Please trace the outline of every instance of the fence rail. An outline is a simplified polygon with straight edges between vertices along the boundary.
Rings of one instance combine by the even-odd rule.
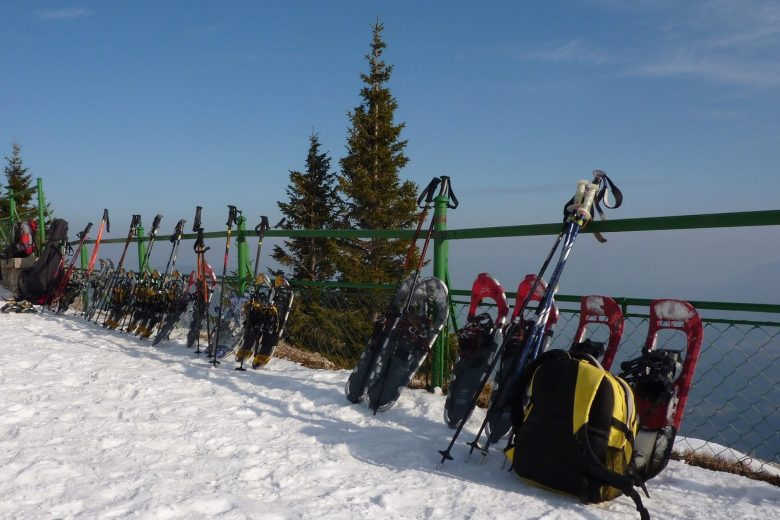
[[[700,311],[704,311],[704,342],[680,435],[690,439],[702,439],[704,444],[691,442],[690,447],[717,455],[724,454],[740,460],[756,458],[760,467],[780,467],[780,340],[780,305],[702,301],[690,301]],[[326,367],[353,368],[369,334],[372,315],[383,310],[394,286],[390,284],[357,284],[345,282],[294,282],[298,295],[286,333],[288,342],[295,347],[321,357]],[[605,233],[780,225],[780,210],[625,219],[591,223],[583,232],[599,231]],[[421,371],[427,378],[426,385],[446,387],[447,370],[456,356],[455,331],[464,321],[469,291],[451,289],[452,318],[427,366]],[[619,367],[620,361],[636,356],[643,345],[647,328],[647,309],[651,299],[617,297],[626,318],[622,345],[614,366]],[[548,235],[560,232],[561,223],[466,229],[436,229],[433,239],[440,245],[452,240]],[[413,232],[408,230],[273,230],[266,231],[266,237],[282,237],[411,239]],[[554,346],[565,347],[571,342],[578,318],[580,296],[556,295],[562,316],[556,329]],[[443,253],[444,258],[434,258],[434,264],[447,263],[446,248],[434,247],[435,256]],[[251,233],[239,228],[238,247],[244,247]],[[225,238],[226,231],[204,233],[205,238]],[[125,238],[114,238],[102,243],[123,243]],[[436,218],[447,221],[437,204]],[[673,348],[679,338],[665,338]],[[183,240],[195,239],[195,234],[185,234]],[[159,235],[157,240],[165,240],[170,236]],[[144,238],[138,238],[139,245],[143,246]]]

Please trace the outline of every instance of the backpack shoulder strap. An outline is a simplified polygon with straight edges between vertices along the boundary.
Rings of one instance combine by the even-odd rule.
[[[594,452],[590,443],[590,438],[587,423],[577,432],[576,437],[580,446],[579,454],[589,474],[596,479],[618,489],[633,500],[640,515],[641,520],[650,520],[649,512],[643,505],[640,495],[634,487],[634,481],[629,477],[624,476],[610,470],[600,462]]]

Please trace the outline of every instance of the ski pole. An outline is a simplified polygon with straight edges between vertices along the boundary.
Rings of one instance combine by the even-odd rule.
[[[177,222],[173,233],[170,238],[170,242],[172,243],[172,249],[167,262],[163,278],[165,280],[175,264],[181,239],[183,234],[183,230],[186,220],[182,219]]]
[[[611,190],[614,186],[611,181],[605,180],[606,176],[603,171],[597,170],[594,173],[594,182],[579,181],[575,195],[564,208],[565,222],[563,245],[558,262],[542,299],[536,310],[535,320],[530,333],[525,339],[520,357],[513,362],[506,381],[502,384],[498,395],[489,408],[478,435],[472,443],[470,452],[479,447],[477,442],[486,424],[497,413],[502,412],[516,383],[528,361],[535,359],[543,349],[546,323],[557,291],[561,275],[579,232],[592,219],[590,210],[596,200],[606,199],[606,188],[600,189],[601,184],[607,182]],[[618,207],[622,201],[619,190],[614,189],[616,196],[616,205],[607,207]],[[490,438],[488,438],[486,446],[480,450],[485,455],[490,445]]]
[[[269,222],[267,216],[261,216],[259,224],[255,227],[255,231],[258,235],[258,243],[256,253],[253,275],[253,289],[250,298],[250,302],[254,302],[257,296],[259,289],[257,282],[262,244],[265,232],[269,227]],[[238,371],[245,371],[244,362],[247,355],[246,349],[246,345],[242,346],[243,351],[239,351],[236,356],[240,357],[239,366],[234,368]],[[244,321],[243,328],[254,326],[249,324],[250,318],[250,313],[256,312],[250,308],[247,311],[247,316]],[[273,286],[270,293],[273,294]],[[281,221],[277,226],[282,225]],[[272,299],[269,296],[269,301]],[[251,305],[249,303],[244,305]],[[246,337],[246,333],[243,335]]]
[[[234,205],[228,205],[229,211],[227,224],[226,242],[223,265],[223,269],[220,290],[220,298],[218,304],[218,313],[216,327],[216,336],[212,350],[213,358],[212,363],[215,367],[220,363],[217,358],[217,353],[219,345],[223,308],[225,300],[225,281],[227,273],[227,269],[232,232],[232,227],[238,217],[241,213]]]
[[[196,213],[193,225],[193,231],[197,233],[197,237],[193,248],[196,254],[196,286],[194,306],[193,321],[190,327],[195,327],[196,350],[196,354],[200,355],[200,323],[202,322],[203,316],[207,311],[209,299],[209,292],[206,277],[206,267],[205,254],[210,247],[205,246],[204,237],[204,231],[201,224],[201,213],[203,208],[200,206],[196,206]],[[207,318],[206,322],[207,328],[207,336],[210,337],[210,328]]]
[[[491,376],[508,344],[510,343],[515,333],[516,328],[519,327],[522,320],[523,313],[535,293],[539,283],[562,239],[564,230],[562,229],[559,233],[540,270],[534,281],[530,291],[526,296],[517,315],[510,323],[507,327],[502,343],[495,353],[488,370],[480,383],[479,389],[476,393],[469,406],[469,411],[466,417],[470,416],[473,411],[476,407],[481,393]],[[465,425],[466,421],[464,419],[458,426],[447,448],[438,452],[442,455],[442,465],[445,460],[452,460],[451,450]],[[469,453],[473,452],[482,433],[488,422],[488,417],[486,417],[482,424],[476,437],[470,444],[472,448]]]
[[[64,294],[66,288],[75,268],[75,262],[80,253],[86,239],[93,224],[89,222],[83,231],[78,234],[79,239],[79,243],[73,254],[73,256],[67,270],[61,278],[57,288],[54,292],[48,307],[58,313],[59,310],[60,302]]]
[[[155,243],[162,218],[162,214],[157,214],[153,221],[152,228],[149,234],[147,247],[138,269],[138,281],[134,289],[128,296],[123,305],[123,309],[121,313],[123,317],[122,323],[120,329],[125,326],[125,323],[130,322],[126,331],[132,330],[132,326],[137,319],[140,309],[136,304],[138,303],[138,291],[142,290],[143,285],[148,286],[149,282],[146,275],[152,273],[148,268],[148,261]]]
[[[346,399],[355,404],[362,400],[370,373],[370,369],[373,365],[378,354],[387,342],[389,335],[398,323],[399,315],[393,307],[393,301],[396,299],[392,297],[383,315],[374,321],[374,330],[364,351],[367,358],[364,363],[359,360],[358,364],[350,375],[345,388]],[[417,206],[422,209],[411,241],[404,262],[401,275],[395,286],[394,294],[398,294],[406,278],[406,273],[422,227],[434,198],[437,188],[441,182],[440,177],[434,177],[418,197]]]
[[[419,278],[420,273],[422,269],[429,244],[432,237],[435,225],[434,219],[431,219],[417,265],[412,277],[412,281],[411,288],[405,302],[399,315],[395,320],[391,330],[395,329],[402,316],[406,315],[409,309]],[[391,365],[395,350],[393,345],[388,356],[388,361],[369,390],[369,395],[376,384],[381,383],[379,387],[379,396],[383,393],[386,380],[384,376],[388,372]],[[443,176],[439,178],[440,184],[439,197],[449,197],[451,189],[449,177]],[[433,200],[431,186],[435,186],[432,181],[427,190],[426,209]],[[375,416],[380,406],[378,402],[370,402],[369,406],[373,411]],[[452,208],[457,207],[457,199],[454,199]],[[385,344],[389,340],[390,334],[385,340]]]
[[[97,310],[97,316],[95,322],[99,319],[101,314],[106,308],[108,304],[110,295],[119,278],[120,270],[122,269],[125,257],[130,243],[136,232],[137,227],[141,225],[141,215],[132,215],[130,228],[125,242],[123,251],[113,275],[105,289],[98,299],[96,298],[93,306],[87,318],[91,321]]]
[[[258,235],[258,243],[256,253],[253,275],[254,280],[257,276],[259,268],[259,263],[262,245],[265,233],[268,228],[269,230],[269,222],[267,216],[260,216],[261,220],[259,224],[255,228],[255,230]]]
[[[110,233],[110,227],[109,214],[108,209],[104,209],[103,214],[96,239],[94,248],[90,259],[88,265],[88,273],[91,274],[98,256],[98,253],[101,242],[104,228],[106,232]]]

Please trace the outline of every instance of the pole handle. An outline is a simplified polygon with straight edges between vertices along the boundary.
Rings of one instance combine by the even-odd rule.
[[[264,237],[265,231],[269,229],[270,227],[269,221],[267,216],[260,216],[260,223],[255,227],[255,231],[261,239]]]
[[[441,182],[441,179],[438,177],[434,177],[418,197],[417,202],[418,207],[422,208],[428,206],[432,202],[436,192],[436,189]]]
[[[196,211],[192,231],[194,232],[198,232],[198,230],[202,227],[201,224],[202,224],[201,219],[201,213],[203,208],[200,206],[196,206]]]
[[[183,233],[184,226],[186,222],[186,219],[180,219],[177,223],[174,230],[173,234],[171,236],[170,240],[172,243],[180,240]]]
[[[152,228],[149,235],[151,237],[156,237],[156,235],[159,229],[161,221],[163,217],[161,214],[157,214],[154,219],[152,226]]]
[[[109,209],[104,209],[103,212],[102,220],[105,222],[105,226],[106,232],[110,233]]]
[[[233,205],[228,205],[229,211],[228,220],[226,224],[227,228],[232,228],[235,222],[237,217],[241,212]]]
[[[439,196],[444,196],[448,198],[447,207],[451,209],[455,209],[459,206],[459,202],[452,189],[450,176],[441,176],[441,187],[440,191]]]

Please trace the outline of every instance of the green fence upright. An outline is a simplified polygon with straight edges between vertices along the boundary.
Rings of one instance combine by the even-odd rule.
[[[138,257],[138,272],[139,276],[143,273],[146,266],[144,264],[144,260],[146,256],[146,252],[147,246],[145,242],[144,230],[143,226],[139,225],[136,230]]]
[[[38,251],[41,251],[45,242],[45,225],[46,207],[45,196],[43,188],[43,179],[38,176],[37,181],[38,214],[38,227],[37,231]]]
[[[248,257],[248,253],[246,237],[246,231],[245,227],[246,223],[246,219],[243,215],[239,215],[236,220],[237,226],[237,237],[236,241],[237,253],[239,291],[242,293],[245,289],[249,278]]]
[[[7,191],[9,199],[9,213],[11,228],[13,231],[13,226],[18,219],[17,211],[16,210],[16,206],[13,189],[8,185]],[[10,240],[13,240],[13,236],[11,236]]]
[[[447,207],[450,198],[445,195],[435,197],[434,224],[433,265],[433,275],[447,284],[448,244],[441,234],[447,230]],[[431,387],[441,389],[449,378],[449,365],[447,361],[448,353],[448,328],[445,324],[434,345],[432,363]]]

